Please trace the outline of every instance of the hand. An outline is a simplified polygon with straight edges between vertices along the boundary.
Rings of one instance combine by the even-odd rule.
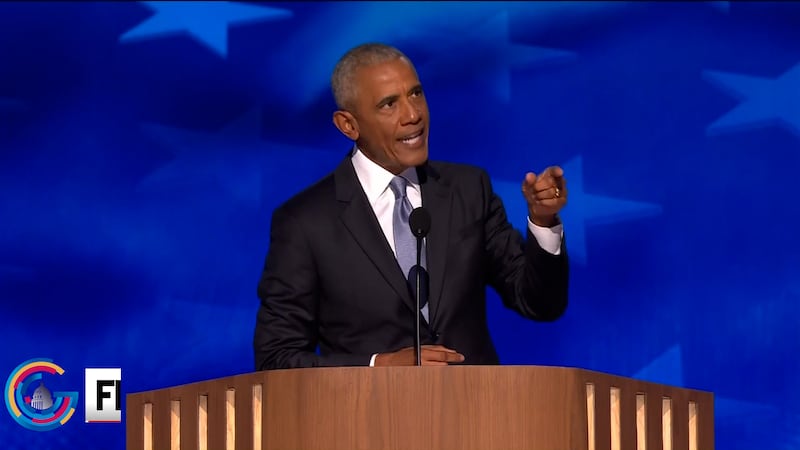
[[[563,170],[557,166],[551,166],[546,169],[538,176],[533,173],[527,173],[522,183],[522,192],[528,204],[529,216],[532,222],[538,226],[551,227],[559,223],[555,215],[567,204],[567,196],[566,181],[563,175]]]
[[[421,361],[423,366],[441,366],[464,361],[464,356],[456,351],[440,345],[425,345],[421,347]],[[374,366],[407,366],[416,364],[416,357],[414,347],[407,347],[392,353],[381,353],[376,356]]]

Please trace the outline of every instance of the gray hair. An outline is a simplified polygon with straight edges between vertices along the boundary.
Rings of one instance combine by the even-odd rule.
[[[362,67],[373,65],[396,59],[404,59],[410,64],[409,58],[395,47],[379,43],[366,43],[353,48],[344,54],[337,63],[333,71],[331,79],[331,88],[337,107],[342,110],[346,110],[351,107],[355,96],[355,84],[353,79],[357,70]]]

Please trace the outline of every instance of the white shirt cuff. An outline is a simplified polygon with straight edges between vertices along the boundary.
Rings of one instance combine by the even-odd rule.
[[[370,367],[374,367],[375,361],[378,354],[376,353],[377,354],[373,354],[371,357],[369,365]]]
[[[528,227],[541,248],[553,255],[560,255],[561,244],[563,237],[563,224],[561,223],[552,227],[542,227],[535,224],[528,218]]]

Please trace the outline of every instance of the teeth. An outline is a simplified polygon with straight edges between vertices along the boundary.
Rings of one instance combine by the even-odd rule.
[[[412,141],[416,141],[422,135],[422,131],[419,132],[409,137],[402,139],[402,142],[407,143],[411,143]]]

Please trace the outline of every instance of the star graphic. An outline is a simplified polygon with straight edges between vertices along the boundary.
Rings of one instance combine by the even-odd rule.
[[[493,92],[498,99],[507,103],[511,97],[511,68],[529,67],[551,63],[560,63],[574,60],[577,56],[574,52],[516,43],[512,42],[509,30],[509,13],[505,10],[491,16],[480,24],[466,29],[458,30],[448,34],[439,34],[432,42],[449,42],[449,45],[442,46],[431,59],[420,67],[420,73],[424,73],[426,78],[434,79],[443,77],[451,80],[453,72],[491,84]]]
[[[684,386],[681,346],[676,344],[654,359],[630,377],[637,379],[676,386]]]
[[[144,132],[174,151],[177,156],[174,160],[156,169],[139,182],[140,189],[165,188],[174,189],[181,186],[191,187],[216,182],[226,190],[231,196],[242,204],[251,206],[260,204],[261,182],[261,159],[258,150],[263,150],[264,143],[260,141],[258,134],[260,127],[258,113],[251,112],[230,124],[217,133],[199,132],[191,131],[155,124],[143,124]]]
[[[139,182],[139,189],[152,190],[188,188],[187,192],[214,184],[225,190],[239,206],[260,207],[265,189],[276,195],[269,197],[274,200],[305,183],[314,181],[311,177],[321,175],[323,170],[330,170],[342,156],[342,151],[331,151],[292,146],[268,141],[261,139],[262,117],[260,110],[254,109],[234,120],[218,132],[192,131],[154,124],[143,124],[144,132],[173,150],[176,155],[175,159],[156,169]],[[297,170],[297,174],[289,177],[286,172]]]
[[[747,128],[760,127],[775,124],[782,124],[795,134],[800,135],[800,62],[775,79],[764,78],[747,75],[707,70],[703,72],[705,78],[741,101],[737,107],[718,119],[706,129],[710,133],[729,131],[736,131]]]
[[[456,63],[464,63],[475,49],[488,46],[485,41],[495,40],[494,45],[499,52],[504,48],[515,55],[500,55],[504,58],[515,57],[520,61],[508,60],[505,64],[523,68],[527,57],[542,62],[573,58],[573,53],[508,43],[508,20],[513,18],[513,25],[528,33],[540,33],[560,23],[593,22],[634,7],[635,2],[343,2],[311,19],[306,25],[290,35],[270,55],[270,60],[264,63],[259,75],[264,81],[263,89],[277,98],[281,98],[296,110],[302,110],[329,93],[330,72],[345,50],[366,41],[384,42],[396,46],[410,56],[419,70],[428,59],[449,58]],[[292,74],[291,80],[284,80],[272,67],[296,64],[298,54],[303,55],[303,70]],[[488,82],[499,76],[499,83],[495,86],[497,94],[503,98],[503,68],[494,78],[491,70],[479,67],[480,73],[487,76]],[[419,72],[424,86],[434,78],[427,73]],[[476,24],[488,29],[489,34],[483,37],[476,29]],[[446,70],[438,75],[445,81],[455,72]],[[470,45],[460,42],[469,33]],[[347,26],[342,28],[341,17],[347,17]],[[323,41],[317,37],[321,34],[327,35]],[[479,74],[468,74],[478,80]],[[466,53],[460,56],[449,51]],[[478,44],[474,50],[471,46],[472,42]],[[286,89],[287,82],[293,89]]]
[[[586,265],[588,257],[586,247],[586,226],[590,224],[609,224],[662,214],[662,207],[657,204],[619,199],[586,193],[584,189],[582,156],[578,156],[561,166],[568,181],[569,205],[560,214],[563,223],[571,260]],[[523,231],[527,225],[527,206],[521,194],[521,180],[513,182],[500,180],[493,181],[494,190],[502,199],[511,223]]]
[[[150,9],[156,11],[154,15],[122,35],[118,40],[124,43],[139,40],[159,38],[163,36],[184,33],[188,34],[223,58],[227,57],[228,47],[228,27],[233,24],[258,21],[283,19],[293,16],[291,11],[272,7],[251,5],[234,2],[178,1],[152,1],[142,3]]]
[[[718,429],[736,429],[736,442],[744,448],[757,448],[759,443],[768,442],[772,445],[779,443],[787,446],[779,448],[797,448],[793,446],[800,442],[800,434],[795,426],[800,422],[800,416],[787,413],[770,404],[744,400],[715,393],[714,400],[714,415]],[[683,357],[680,344],[675,344],[654,359],[630,377],[635,379],[681,387],[695,388],[685,385],[684,374]]]

